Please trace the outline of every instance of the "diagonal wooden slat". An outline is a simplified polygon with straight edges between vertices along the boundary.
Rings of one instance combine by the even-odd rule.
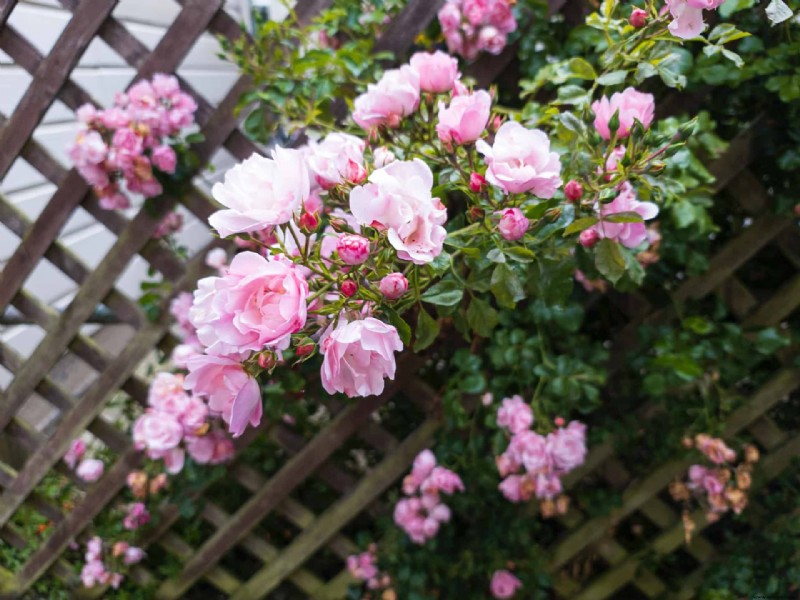
[[[2,29],[16,4],[18,0],[0,0],[0,29]]]

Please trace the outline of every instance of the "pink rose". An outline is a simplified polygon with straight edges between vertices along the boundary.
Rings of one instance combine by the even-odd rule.
[[[209,268],[220,269],[226,265],[228,257],[225,249],[220,247],[209,250],[205,257],[205,263]]]
[[[558,496],[562,492],[562,487],[560,479],[558,475],[553,473],[538,473],[535,478],[534,485],[537,498],[542,499],[552,499]]]
[[[84,587],[91,588],[105,578],[106,574],[105,567],[101,560],[96,559],[88,562],[83,566],[80,577]]]
[[[458,475],[445,467],[437,466],[433,468],[430,474],[422,483],[420,488],[423,494],[434,494],[440,492],[451,495],[456,491],[464,491],[464,486],[462,481]]]
[[[505,34],[512,32],[517,29],[517,23],[512,10],[510,0],[492,0],[489,10],[489,23]]]
[[[148,523],[150,519],[150,514],[144,504],[140,502],[135,502],[128,507],[128,511],[123,521],[124,528],[128,530],[134,530]]]
[[[324,358],[321,372],[323,388],[330,394],[341,392],[349,397],[377,395],[383,392],[385,376],[394,380],[396,366],[394,353],[402,350],[403,346],[396,328],[371,317],[361,320],[347,322],[340,320],[339,326],[335,329],[326,331],[319,342]]]
[[[347,568],[354,578],[364,581],[372,579],[378,575],[378,569],[375,563],[375,556],[370,552],[365,552],[358,555],[352,555],[347,557],[346,564]]]
[[[193,461],[199,464],[208,464],[212,459],[214,452],[215,442],[209,435],[204,436],[188,438],[186,442],[186,450]]]
[[[431,196],[433,177],[429,167],[421,160],[416,158],[411,161],[396,161],[372,173],[369,177],[370,183],[354,188],[350,195],[350,206],[352,214],[360,224],[387,229],[388,242],[397,250],[397,258],[420,264],[428,263],[441,253],[444,240],[447,234],[443,226],[447,218],[447,211],[439,199]]]
[[[550,151],[550,142],[545,133],[537,129],[531,130],[527,129],[517,122],[509,121],[502,125],[495,136],[494,145],[490,147],[485,141],[479,140],[476,145],[477,150],[484,155],[488,166],[486,176],[489,182],[509,193],[531,192],[537,196],[547,199],[552,198],[556,190],[562,183],[560,176],[561,166],[558,154]]]
[[[457,29],[460,25],[462,16],[458,6],[453,0],[449,0],[438,12],[438,17],[442,30],[445,32]]]
[[[87,103],[79,107],[76,112],[76,116],[79,122],[85,124],[89,124],[97,118],[99,112],[96,107],[91,104]]]
[[[175,151],[169,146],[165,145],[161,145],[153,149],[151,156],[152,163],[157,169],[170,174],[174,173],[176,168],[177,158]]]
[[[251,351],[260,351],[266,346],[279,349],[287,349],[291,334],[300,330],[306,322],[308,285],[302,273],[290,261],[276,258],[270,260],[250,251],[237,254],[223,276],[205,278],[199,281],[190,315],[191,322],[197,329],[197,335],[209,354],[227,355]]]
[[[505,498],[511,502],[515,503],[529,499],[523,497],[523,489],[522,485],[523,481],[522,477],[518,475],[509,475],[499,484],[498,488],[502,493]]]
[[[384,145],[373,150],[373,162],[375,168],[380,168],[385,166],[396,160],[394,153],[389,150]]]
[[[236,233],[260,231],[268,227],[287,223],[299,212],[310,193],[308,172],[301,151],[275,148],[271,159],[255,154],[226,173],[224,183],[216,183],[212,189],[212,196],[226,208],[209,216],[209,223],[223,238]]]
[[[502,215],[498,224],[498,229],[504,239],[511,241],[515,241],[522,238],[525,234],[529,225],[529,221],[519,208],[512,208],[502,211]]]
[[[511,459],[517,463],[524,465],[527,471],[532,474],[550,469],[551,464],[551,459],[547,450],[547,446],[545,438],[539,434],[529,430],[525,430],[513,436],[506,452]]]
[[[350,234],[346,234],[338,237],[336,249],[341,260],[349,265],[358,265],[363,263],[368,259],[369,255],[370,243],[368,239],[358,235]]]
[[[442,143],[468,144],[477,141],[484,131],[488,122],[491,110],[491,96],[485,90],[479,90],[472,93],[454,96],[447,108],[443,102],[439,103],[438,122],[436,126],[437,134]]]
[[[382,278],[379,284],[379,288],[384,297],[390,300],[396,300],[405,294],[408,289],[408,282],[406,277],[401,273],[394,272]]]
[[[567,472],[575,468],[584,462],[586,454],[586,426],[578,421],[571,421],[566,428],[560,428],[547,435],[547,450],[554,468],[562,472]]]
[[[617,132],[617,138],[623,138],[628,136],[635,120],[639,121],[646,130],[654,119],[654,97],[650,94],[640,92],[630,87],[621,92],[614,93],[610,99],[604,96],[592,104],[592,109],[595,115],[594,125],[600,135],[607,140],[611,138],[611,133],[609,129],[609,121],[618,111],[619,125]]]
[[[583,247],[588,248],[592,248],[599,241],[600,237],[597,231],[591,228],[583,231],[579,234],[579,242]]]
[[[145,552],[140,548],[131,546],[126,549],[124,553],[124,558],[123,560],[124,564],[129,565],[135,564],[141,561],[145,557]]]
[[[83,456],[86,450],[86,443],[81,439],[76,439],[71,443],[69,448],[63,458],[64,462],[68,465],[70,469],[74,469],[77,463]]]
[[[497,413],[497,425],[508,429],[513,435],[529,429],[534,421],[533,413],[529,405],[518,394],[512,397],[504,399]]]
[[[206,424],[208,416],[208,409],[207,405],[196,397],[189,397],[182,412],[179,416],[179,420],[184,429],[185,435],[193,435]]]
[[[602,221],[581,233],[581,237],[587,231],[595,231],[599,238],[606,238],[614,240],[629,248],[635,248],[648,239],[647,228],[643,222],[625,223],[617,223]],[[600,205],[600,217],[606,217],[619,213],[633,212],[639,214],[644,221],[654,218],[658,213],[658,207],[650,202],[639,202],[634,189],[629,182],[623,182],[619,195],[610,203]]]
[[[77,135],[75,142],[69,148],[68,153],[70,158],[76,166],[87,164],[97,165],[103,162],[107,155],[108,149],[99,132],[92,130],[82,131]]]
[[[407,64],[398,69],[387,70],[377,84],[369,84],[366,93],[362,94],[355,99],[353,117],[356,123],[364,129],[369,130],[381,125],[386,125],[390,127],[397,127],[403,117],[410,115],[417,110],[420,100],[420,84],[418,74]]]
[[[703,487],[704,480],[709,470],[704,467],[705,466],[695,464],[695,465],[690,466],[688,473],[689,482],[687,486],[691,489],[699,489]]]
[[[505,599],[512,598],[518,589],[522,587],[522,582],[510,572],[506,570],[499,570],[494,572],[491,581],[490,590],[493,597],[499,599]]]
[[[104,470],[104,465],[102,461],[98,459],[84,459],[78,466],[75,472],[78,477],[84,481],[89,482],[95,482],[102,477]]]
[[[310,146],[307,160],[309,168],[314,175],[317,183],[324,189],[329,189],[345,181],[359,183],[366,178],[363,155],[365,144],[363,140],[351,135],[335,132],[326,136],[322,142]]]
[[[511,456],[505,453],[495,457],[495,462],[499,473],[502,478],[518,471],[521,465],[514,460]]]
[[[236,437],[240,436],[249,424],[255,427],[260,424],[263,409],[259,383],[246,372],[239,363],[231,359],[215,356],[199,355],[187,361],[188,374],[185,385],[197,395],[207,397],[210,410],[222,415],[223,420],[229,425],[229,431]]]
[[[673,19],[668,28],[671,33],[677,37],[683,39],[691,39],[700,35],[705,28],[705,24],[703,20],[703,15],[702,8],[691,6],[687,0],[666,0],[666,5]]]
[[[478,38],[478,47],[482,50],[489,52],[490,54],[499,55],[506,46],[507,36],[492,25],[481,28]]]
[[[444,93],[451,90],[455,81],[459,77],[458,62],[455,58],[437,49],[434,53],[418,52],[410,58],[410,66],[419,76],[420,89],[425,92],[434,93]]]
[[[137,419],[133,428],[133,438],[135,447],[140,450],[146,450],[151,458],[160,458],[167,452],[177,446],[183,438],[184,429],[175,415],[164,412],[159,412],[149,408],[148,411]]]
[[[184,379],[183,375],[166,372],[159,372],[154,378],[150,385],[148,392],[148,404],[158,410],[178,414],[183,411],[183,404],[188,400],[184,388]],[[177,396],[178,404],[179,408],[176,409],[174,405],[169,401]]]

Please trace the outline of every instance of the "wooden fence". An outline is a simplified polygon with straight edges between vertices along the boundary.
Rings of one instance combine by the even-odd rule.
[[[63,168],[31,135],[55,99],[73,110],[93,99],[69,75],[93,38],[99,37],[137,71],[136,79],[175,70],[205,30],[234,39],[242,34],[237,22],[223,9],[223,0],[179,0],[183,10],[152,52],[113,16],[116,0],[57,0],[74,15],[49,54],[44,56],[6,21],[17,2],[0,0],[0,48],[34,78],[14,113],[0,116],[0,179],[19,156],[58,187],[48,204],[34,222],[0,195],[0,222],[21,239],[0,275],[0,313],[10,305],[47,332],[31,356],[24,358],[6,345],[0,346],[0,363],[15,375],[0,401],[0,488],[0,539],[22,550],[30,546],[12,520],[23,509],[43,515],[54,524],[48,535],[14,572],[0,564],[0,597],[16,598],[25,594],[36,581],[47,576],[74,582],[75,569],[64,553],[124,487],[127,475],[142,459],[126,435],[103,414],[110,399],[119,393],[145,404],[148,382],[136,369],[156,348],[174,345],[167,317],[149,322],[136,303],[113,287],[119,275],[137,254],[175,285],[175,292],[191,289],[204,271],[205,248],[185,263],[152,235],[161,218],[178,199],[163,201],[156,216],[142,210],[130,220],[102,208],[77,172]],[[206,499],[198,516],[207,534],[189,543],[174,527],[181,517],[177,506],[163,510],[145,542],[181,560],[180,572],[167,576],[137,566],[130,575],[159,599],[229,597],[238,600],[267,597],[341,599],[351,580],[343,560],[358,547],[342,530],[359,516],[386,511],[379,497],[402,477],[415,454],[428,445],[437,427],[436,394],[414,375],[420,364],[416,356],[402,359],[397,378],[380,397],[367,398],[353,405],[333,407],[334,418],[314,437],[306,442],[284,424],[267,423],[236,441],[241,450],[259,436],[268,436],[290,456],[271,477],[236,461],[227,472],[231,485],[247,491],[247,499],[232,512]],[[568,478],[569,485],[592,473],[624,492],[622,505],[606,516],[590,517],[574,507],[560,520],[564,535],[546,552],[558,595],[564,598],[663,597],[671,586],[644,564],[651,551],[662,556],[683,548],[681,516],[661,497],[668,483],[687,469],[686,461],[669,461],[642,480],[632,481],[611,440],[591,450],[587,463]],[[795,269],[800,269],[800,239],[790,220],[767,213],[767,195],[746,167],[750,159],[748,134],[743,134],[714,166],[718,191],[735,198],[753,217],[753,223],[714,256],[708,273],[685,282],[673,295],[676,303],[717,293],[747,326],[778,324],[790,316],[800,302],[800,274],[767,298],[757,297],[737,278],[736,272],[766,245],[776,246]],[[800,372],[788,362],[727,421],[726,436],[748,430],[766,452],[759,470],[764,481],[781,472],[800,451],[800,440],[780,430],[768,413],[800,385]],[[60,462],[70,443],[87,429],[117,456],[97,486],[75,482],[86,490],[81,501],[68,512],[44,499],[36,489],[50,473],[75,478]],[[250,82],[241,77],[217,106],[211,106],[183,80],[180,84],[199,101],[197,118],[206,140],[194,148],[204,162],[220,147],[242,160],[257,148],[239,131],[232,109]],[[118,240],[93,271],[58,241],[62,227],[79,205],[112,232]],[[378,40],[378,47],[402,56],[433,16],[440,2],[412,0]],[[60,314],[25,289],[26,278],[43,259],[81,286],[73,300]],[[370,419],[373,412],[399,394],[414,400],[428,416],[408,435],[400,439]],[[666,311],[653,311],[646,298],[610,296],[629,315],[629,325],[621,331],[612,351],[620,356],[639,324],[673,319]],[[111,350],[81,329],[99,304],[106,306],[124,325],[125,345]],[[686,550],[697,561],[697,570],[684,574],[682,591],[669,597],[691,598],[715,549],[702,535],[704,516],[697,514],[698,532]],[[615,526],[637,513],[656,526],[646,551],[629,552],[614,537]],[[336,452],[354,436],[383,458],[360,479],[346,469]],[[55,407],[59,415],[45,432],[19,418],[19,408],[34,394]],[[317,513],[294,498],[299,487],[315,479],[338,493],[340,498]],[[55,367],[69,358],[91,368],[90,383],[77,391],[66,386]],[[587,550],[602,557],[607,567],[589,579],[574,577],[569,566]],[[259,524],[274,514],[291,526],[293,534],[279,545],[255,532]],[[484,84],[493,79],[513,60],[514,48],[476,65],[474,73]],[[213,201],[199,187],[180,201],[201,220],[215,210]],[[246,579],[232,569],[225,559],[233,553],[252,559]],[[337,574],[321,569],[314,557],[323,551],[342,561]],[[300,0],[297,13],[306,20],[330,1]],[[98,598],[107,592],[97,589],[80,593]]]

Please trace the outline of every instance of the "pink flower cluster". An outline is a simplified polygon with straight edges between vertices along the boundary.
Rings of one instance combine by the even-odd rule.
[[[438,466],[435,456],[430,450],[425,449],[415,458],[411,472],[403,481],[403,492],[407,497],[400,500],[395,507],[394,522],[405,531],[414,543],[422,544],[436,536],[441,524],[449,522],[451,515],[450,508],[441,502],[441,494],[451,495],[457,491],[464,491],[464,486],[459,476],[451,470]]]
[[[517,24],[511,8],[514,3],[512,0],[448,0],[438,13],[438,18],[450,52],[461,56],[470,61],[475,59],[482,50],[497,55],[506,47],[508,34],[516,30]]]
[[[197,105],[190,96],[181,91],[175,76],[156,74],[151,81],[142,80],[135,84],[124,94],[117,94],[113,108],[99,110],[88,104],[81,107],[77,112],[78,119],[86,126],[78,135],[68,151],[71,160],[87,183],[93,186],[103,209],[123,209],[131,205],[122,188],[123,181],[129,192],[141,194],[148,198],[160,195],[164,191],[153,170],[169,174],[175,173],[178,158],[170,143],[183,129],[192,125]]]
[[[74,469],[77,476],[84,481],[91,483],[97,481],[104,474],[104,464],[100,459],[92,458],[84,458],[87,448],[86,443],[81,439],[76,439],[71,443],[69,448],[63,458],[64,461],[70,469]]]
[[[518,395],[503,400],[497,414],[497,426],[507,429],[511,436],[509,445],[505,452],[496,458],[497,468],[503,480],[499,486],[500,491],[511,502],[528,501],[534,496],[549,503],[561,495],[562,490],[561,477],[583,463],[586,455],[585,425],[577,421],[572,421],[565,427],[558,427],[555,431],[543,436],[531,430],[534,418],[529,405]]]
[[[513,597],[518,589],[522,587],[522,582],[508,570],[498,570],[493,573],[490,585],[490,590],[493,597],[499,599],[508,599]]]
[[[699,36],[705,28],[705,23],[703,20],[703,10],[714,10],[723,4],[726,0],[667,0],[666,5],[673,20],[668,27],[670,32],[677,37],[683,39],[690,39]]]
[[[373,590],[386,587],[390,585],[390,579],[388,575],[379,571],[377,564],[376,548],[375,544],[370,544],[368,550],[360,554],[348,556],[346,563],[347,568],[351,575],[356,579],[365,582],[368,589]]]
[[[103,561],[102,550],[102,540],[98,537],[92,537],[87,544],[87,549],[85,555],[85,563],[82,569],[80,577],[82,582],[85,587],[90,588],[98,584],[105,585],[109,585],[115,589],[118,589],[124,578],[120,573],[108,571]]]
[[[127,513],[123,520],[123,526],[126,530],[133,531],[147,524],[150,520],[150,514],[145,505],[141,502],[135,502],[128,506]]]

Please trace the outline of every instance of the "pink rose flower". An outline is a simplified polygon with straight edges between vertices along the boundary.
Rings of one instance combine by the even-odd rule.
[[[487,181],[509,193],[531,192],[543,199],[551,199],[562,182],[560,176],[561,166],[558,154],[550,151],[550,142],[545,133],[537,129],[531,130],[527,129],[517,122],[509,121],[502,125],[495,136],[494,145],[490,147],[484,140],[479,140],[476,145],[477,150],[484,155],[488,168],[486,175]]]
[[[602,221],[581,233],[581,242],[584,246],[583,235],[588,231],[595,231],[598,238],[606,238],[614,240],[629,248],[635,248],[648,239],[647,227],[643,222],[625,223],[617,223]],[[639,202],[634,189],[629,182],[623,182],[620,193],[612,202],[600,205],[599,210],[601,218],[620,213],[631,212],[639,214],[644,221],[656,217],[659,211],[658,207],[650,202]]]
[[[448,495],[452,495],[456,491],[464,491],[464,486],[462,481],[458,475],[445,467],[435,466],[428,477],[421,484],[420,489],[423,494],[434,494],[441,492]]]
[[[545,438],[539,434],[529,430],[526,430],[514,435],[511,440],[507,452],[508,456],[517,463],[524,465],[527,471],[531,474],[549,470],[551,464],[551,459],[547,450],[547,446]]]
[[[538,473],[535,478],[534,482],[536,497],[542,499],[552,499],[556,497],[561,493],[562,489],[561,481],[558,475],[554,473]]]
[[[455,81],[459,78],[458,61],[451,56],[437,49],[434,53],[418,52],[410,58],[410,66],[417,74],[419,78],[420,89],[425,92],[434,93],[444,93],[451,90]]]
[[[290,261],[276,258],[270,260],[250,251],[236,254],[224,276],[203,278],[194,294],[194,303],[190,313],[191,322],[197,329],[197,336],[209,354],[228,355],[251,351],[260,351],[266,346],[279,349],[287,349],[291,334],[300,330],[306,322],[308,285],[304,276]]]
[[[522,587],[522,582],[510,572],[506,570],[499,570],[494,572],[491,581],[490,590],[493,597],[499,599],[505,599],[512,598],[518,589]]]
[[[479,49],[484,50],[494,55],[499,55],[505,47],[507,40],[507,36],[496,28],[492,26],[485,26],[480,31],[478,38],[478,45]]]
[[[378,574],[378,569],[375,563],[375,556],[370,552],[364,552],[360,554],[348,556],[346,563],[347,568],[353,577],[360,580],[365,581],[375,578]]]
[[[123,520],[123,527],[128,530],[134,530],[147,524],[150,520],[150,514],[144,504],[140,502],[135,502],[128,507],[128,511]]]
[[[501,212],[502,215],[498,224],[498,229],[504,239],[511,241],[515,241],[521,239],[525,234],[529,225],[529,221],[519,208],[510,208]]]
[[[248,423],[254,427],[260,425],[263,409],[259,383],[246,372],[238,362],[228,358],[205,355],[199,355],[187,361],[188,374],[184,385],[197,395],[207,397],[210,410],[222,415],[223,420],[229,425],[229,431],[236,437],[240,436],[246,428]]]
[[[370,243],[368,239],[358,235],[350,234],[346,234],[339,237],[337,241],[337,251],[340,259],[348,265],[358,265],[363,263],[368,259],[369,255]]]
[[[443,102],[439,102],[438,121],[436,127],[438,138],[445,144],[453,143],[460,144],[467,144],[477,141],[484,131],[488,122],[491,110],[491,96],[484,90],[479,90],[472,93],[453,96],[448,107]]]
[[[301,151],[275,148],[271,159],[255,154],[227,172],[223,183],[216,183],[212,189],[212,196],[226,208],[211,215],[209,222],[222,238],[237,233],[260,231],[268,227],[287,223],[299,212],[310,193],[308,172]]]
[[[370,183],[354,188],[350,195],[351,212],[359,224],[386,229],[388,241],[397,251],[398,258],[420,264],[428,263],[441,253],[444,240],[447,234],[443,226],[447,218],[447,210],[439,199],[431,196],[433,177],[431,170],[422,160],[416,158],[411,161],[396,161],[372,173],[369,177]]]
[[[212,459],[214,452],[215,442],[209,435],[199,437],[191,437],[186,440],[186,450],[193,461],[199,464],[208,464]]]
[[[438,11],[438,18],[443,31],[454,30],[460,26],[462,16],[458,6],[455,1],[450,0]]]
[[[693,6],[689,4],[688,0],[666,0],[666,5],[673,19],[668,28],[671,33],[677,37],[683,39],[691,39],[700,35],[705,28],[705,24],[703,20],[703,15],[702,8]]]
[[[188,399],[184,389],[184,379],[183,375],[166,372],[159,372],[154,378],[150,385],[148,392],[148,404],[158,410],[175,414],[179,414],[183,411],[183,406]],[[171,400],[177,397],[177,407]]]
[[[177,158],[175,151],[169,145],[161,145],[153,149],[151,156],[152,163],[157,169],[170,174],[174,173],[176,168]]]
[[[170,474],[177,474],[183,469],[185,462],[185,452],[181,447],[176,447],[160,455],[160,457],[163,461],[166,472]]]
[[[384,145],[373,150],[373,162],[375,168],[380,168],[385,166],[396,160],[394,153],[389,150]]]
[[[94,482],[101,478],[104,472],[104,465],[102,461],[98,459],[84,459],[78,466],[75,472],[78,477],[84,481],[89,482]]]
[[[514,503],[529,499],[530,498],[524,498],[522,489],[523,478],[519,475],[507,475],[499,485],[498,488],[506,499]]]
[[[348,397],[377,395],[383,392],[385,376],[394,380],[396,366],[394,353],[402,350],[403,346],[396,328],[371,317],[361,320],[347,322],[341,321],[336,329],[326,331],[319,342],[324,358],[321,372],[323,388],[330,394],[338,392],[346,394]]]
[[[377,84],[369,84],[367,92],[357,97],[354,102],[353,120],[366,131],[382,125],[397,127],[402,119],[416,111],[420,101],[420,83],[418,74],[408,64],[397,69],[387,70]]]
[[[144,558],[145,554],[144,550],[138,547],[130,546],[125,551],[123,560],[124,564],[129,565],[135,564],[139,562]]]
[[[69,157],[76,166],[87,164],[97,165],[103,162],[107,155],[108,149],[102,137],[99,132],[92,130],[80,132],[73,143],[68,150]]]
[[[505,453],[495,457],[495,462],[499,473],[501,477],[505,477],[510,474],[515,473],[520,469],[521,465],[514,460],[511,456]]]
[[[586,426],[578,421],[571,421],[566,428],[559,428],[547,435],[547,451],[555,469],[562,472],[570,471],[583,463],[586,455]]]
[[[508,429],[513,435],[529,429],[534,421],[533,413],[529,405],[518,394],[509,398],[504,399],[497,413],[497,425]]]
[[[359,183],[366,178],[363,155],[365,144],[364,140],[351,135],[336,132],[327,135],[321,143],[309,146],[309,154],[307,160],[309,168],[315,177],[317,183],[324,189],[329,189],[345,181]]]
[[[379,284],[379,288],[384,297],[390,300],[395,300],[403,296],[408,291],[408,282],[406,277],[401,273],[394,272],[382,278]]]
[[[190,396],[182,412],[179,416],[179,420],[184,429],[185,435],[193,435],[206,424],[208,416],[208,408],[206,404],[197,398]]]
[[[97,559],[88,562],[83,566],[80,577],[84,587],[90,588],[99,583],[105,577],[106,573],[104,565],[101,560]]]
[[[592,104],[592,109],[595,115],[594,126],[603,138],[607,140],[611,138],[611,133],[609,129],[609,121],[618,110],[619,126],[617,133],[617,138],[623,138],[628,136],[635,120],[639,121],[646,130],[654,119],[654,97],[650,94],[640,92],[630,87],[621,92],[614,93],[610,99],[604,96]]]
[[[148,411],[137,419],[133,428],[133,438],[135,447],[140,450],[147,450],[148,455],[152,458],[160,458],[167,452],[177,446],[183,438],[184,430],[177,417],[169,413],[156,411],[148,408]]]
[[[74,439],[63,458],[64,462],[68,465],[70,469],[74,469],[77,463],[83,456],[86,450],[86,443],[81,439]]]
[[[226,250],[220,247],[209,250],[205,257],[205,263],[208,267],[216,269],[222,269],[227,263],[228,256]]]

